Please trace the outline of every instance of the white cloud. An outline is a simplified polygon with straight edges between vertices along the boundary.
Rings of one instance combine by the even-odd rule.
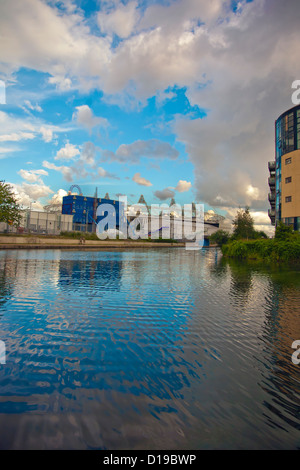
[[[89,28],[79,10],[68,9],[64,12],[60,9],[55,7],[53,2],[46,3],[41,0],[1,0],[0,26],[2,41],[2,46],[0,55],[1,69],[6,75],[17,70],[21,67],[25,67],[47,73],[51,75],[49,82],[64,90],[69,89],[73,81],[80,80],[84,87],[90,80],[93,87],[95,82],[89,77],[95,77],[98,82],[111,57],[110,46],[110,41],[105,38],[92,35]]]
[[[101,167],[98,167],[97,172],[97,173],[100,177],[107,178],[118,179],[120,178],[116,175],[109,172]]]
[[[119,1],[117,4],[117,8],[113,9],[103,12],[98,13],[97,17],[98,23],[102,33],[105,33],[109,35],[116,34],[121,38],[125,38],[129,36],[133,32],[135,24],[136,24],[139,18],[139,14],[137,10],[137,1],[131,1],[125,5]]]
[[[48,169],[57,171],[62,173],[63,176],[66,181],[71,182],[73,181],[74,171],[72,167],[62,166],[57,166],[54,164],[45,160],[42,164],[43,166],[44,167]]]
[[[36,124],[37,122],[34,118],[29,120],[13,116],[11,113],[7,113],[3,111],[0,111],[0,142],[10,141],[17,142],[23,140],[31,140],[35,138],[36,134]]]
[[[166,188],[162,190],[158,190],[154,192],[155,197],[156,197],[161,200],[165,200],[171,198],[172,198],[175,196],[175,192],[168,188]]]
[[[75,119],[77,123],[78,124],[88,129],[90,133],[94,127],[99,127],[97,126],[106,127],[108,126],[108,121],[107,119],[102,117],[98,117],[94,115],[92,110],[91,109],[88,105],[77,106],[75,112],[73,115],[73,119]]]
[[[8,183],[11,185],[14,192],[17,198],[18,202],[21,206],[29,207],[31,203],[31,207],[37,210],[42,210],[43,206],[38,199],[46,197],[53,193],[50,187],[47,186],[42,183],[30,184],[24,182],[21,184]]]
[[[176,191],[180,192],[180,193],[189,191],[192,186],[192,183],[184,180],[179,180],[179,181],[176,187],[175,188]]]
[[[41,176],[45,176],[48,175],[48,172],[44,170],[40,169],[41,170],[26,170],[22,169],[18,171],[18,173],[22,178],[31,183],[38,182],[42,183]]]
[[[96,154],[97,150],[96,146],[91,142],[85,142],[83,145],[82,152],[81,150],[80,160],[84,163],[93,167],[95,167],[96,162],[95,161]]]
[[[141,176],[140,173],[135,173],[132,179],[135,182],[139,185],[146,186],[152,186],[152,183],[148,180]]]
[[[42,183],[40,184],[34,184],[22,183],[22,188],[26,194],[28,194],[30,198],[34,199],[35,200],[48,196],[53,192],[50,187]]]
[[[54,76],[49,78],[49,83],[55,85],[57,89],[63,92],[68,91],[71,89],[72,83],[71,79],[63,76]]]
[[[135,2],[123,3],[116,1],[97,17],[101,28],[109,36],[93,35],[80,11],[69,6],[64,12],[53,7],[54,3],[37,0],[1,0],[0,28],[3,41],[0,56],[0,62],[5,73],[17,71],[21,66],[51,74],[51,83],[67,88],[74,86],[85,89],[98,88],[107,96],[126,102],[147,102],[148,98],[159,94],[173,86],[186,87],[190,104],[208,110],[207,118],[190,120],[176,116],[172,127],[178,141],[185,145],[186,152],[195,169],[194,187],[197,192],[197,199],[217,207],[246,205],[249,200],[255,211],[267,210],[267,160],[274,160],[274,120],[285,110],[291,107],[291,83],[300,76],[299,52],[300,34],[298,16],[299,0],[256,0],[239,2],[236,11],[231,10],[231,0],[181,0],[145,6],[142,15]],[[122,162],[137,162],[142,156],[168,158],[178,158],[173,154],[165,154],[144,141],[121,146],[115,152],[103,151],[103,157]],[[93,128],[96,118],[88,106],[88,112],[83,121],[88,129]],[[16,122],[11,122],[13,128],[0,129],[4,136],[16,132]],[[118,34],[123,40],[113,45],[112,34]],[[36,132],[19,125],[18,132]],[[125,13],[127,22],[120,20]]]
[[[0,135],[0,142],[13,141],[27,140],[31,140],[35,138],[35,134],[27,132],[20,132],[16,133],[15,131],[15,133]]]
[[[80,152],[78,148],[74,145],[69,143],[68,142],[65,146],[58,151],[55,157],[55,160],[73,160],[74,158],[75,157],[80,154]]]
[[[40,128],[40,132],[42,135],[42,139],[46,142],[48,143],[52,141],[53,137],[53,132],[51,128],[47,128],[43,126]]]
[[[24,103],[26,107],[27,108],[33,111],[43,112],[41,111],[43,111],[40,105],[36,103],[34,106],[29,100],[25,100]]]
[[[103,158],[124,163],[127,162],[138,162],[142,157],[155,158],[159,158],[163,159],[166,158],[175,160],[179,156],[179,152],[173,147],[168,143],[156,139],[152,139],[147,141],[141,140],[136,141],[131,144],[123,144],[117,149],[115,153],[110,151],[104,150],[102,153]]]
[[[62,204],[62,200],[64,196],[67,196],[68,192],[63,189],[59,189],[55,194],[54,193],[52,197],[48,202],[48,204]]]
[[[1,147],[0,148],[0,159],[5,159],[12,156],[11,153],[13,153],[18,151],[21,149],[17,148]]]

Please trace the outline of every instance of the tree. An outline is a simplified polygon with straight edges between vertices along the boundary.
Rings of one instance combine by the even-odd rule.
[[[285,225],[282,221],[280,221],[277,226],[275,232],[275,239],[280,240],[286,240],[291,238],[293,234],[293,228],[290,226]]]
[[[5,222],[11,225],[19,226],[22,217],[21,214],[21,209],[13,192],[11,186],[3,181],[0,181],[0,222]]]
[[[269,238],[267,234],[263,231],[262,230],[260,231],[255,231],[254,236],[255,239],[267,239]]]
[[[233,234],[233,238],[238,239],[244,239],[255,238],[254,220],[250,214],[249,209],[249,207],[246,207],[245,210],[241,209],[238,212],[233,222],[234,229]]]
[[[230,237],[230,234],[226,231],[220,229],[211,235],[210,240],[211,242],[215,243],[219,246],[221,246],[227,243]]]

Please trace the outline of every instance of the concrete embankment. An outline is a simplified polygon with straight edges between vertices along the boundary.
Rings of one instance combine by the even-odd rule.
[[[120,248],[124,249],[129,248],[154,248],[171,247],[184,247],[185,243],[156,242],[125,240],[87,240],[81,244],[79,239],[74,239],[30,237],[0,236],[0,249],[78,249],[82,250],[87,249],[93,249]]]

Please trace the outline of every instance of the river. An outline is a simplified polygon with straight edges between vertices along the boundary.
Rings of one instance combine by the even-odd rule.
[[[224,261],[218,248],[188,251],[183,248],[151,248],[121,251],[15,250],[0,251],[0,340],[5,347],[4,363],[0,365],[0,449],[255,449],[300,449],[300,365],[292,362],[292,342],[300,339],[300,267],[274,266]]]

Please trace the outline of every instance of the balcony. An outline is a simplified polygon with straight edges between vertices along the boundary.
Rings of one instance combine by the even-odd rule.
[[[275,187],[276,182],[276,178],[272,176],[268,178],[268,182],[270,187]]]
[[[274,202],[275,204],[275,201],[276,197],[275,192],[272,192],[268,194],[268,199],[270,203]]]
[[[273,171],[275,171],[276,167],[276,162],[274,161],[269,161],[268,163],[268,167],[270,172]]]
[[[268,216],[272,219],[274,218],[275,220],[276,213],[274,209],[269,209],[268,212]]]

